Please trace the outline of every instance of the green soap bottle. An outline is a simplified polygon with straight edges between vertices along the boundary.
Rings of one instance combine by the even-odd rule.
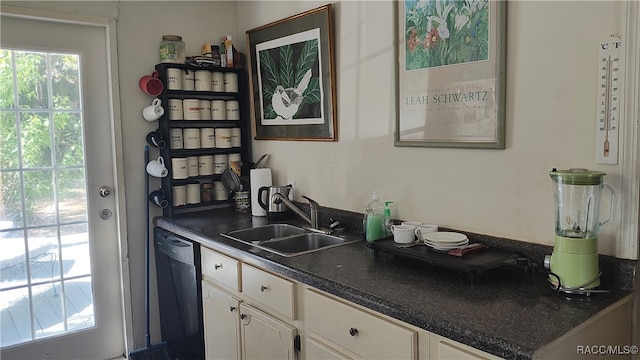
[[[378,194],[374,191],[371,202],[367,205],[366,209],[365,228],[365,236],[367,242],[372,242],[382,238],[385,236],[384,223],[384,206],[379,200]]]

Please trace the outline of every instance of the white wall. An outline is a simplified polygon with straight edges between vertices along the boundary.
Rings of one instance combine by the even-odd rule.
[[[275,185],[295,179],[299,194],[307,195],[325,206],[361,212],[375,189],[383,200],[395,201],[395,215],[401,219],[426,221],[448,227],[547,245],[553,245],[554,212],[551,180],[548,174],[553,167],[560,169],[579,167],[607,172],[605,181],[621,190],[621,166],[596,164],[594,158],[598,42],[624,30],[624,2],[569,2],[515,1],[508,3],[506,137],[506,150],[485,150],[394,147],[395,96],[393,32],[393,3],[389,1],[344,1],[334,4],[339,143],[322,143],[261,140],[253,143],[254,155],[270,152],[269,166],[273,168]],[[241,2],[238,7],[238,29],[247,30],[326,4],[319,1],[291,2]],[[613,255],[620,225],[619,219],[601,229],[600,253]],[[603,217],[607,216],[609,208],[602,208]]]

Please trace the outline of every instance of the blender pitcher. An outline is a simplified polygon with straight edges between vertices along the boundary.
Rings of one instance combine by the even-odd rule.
[[[552,271],[549,280],[557,289],[570,291],[580,289],[591,289],[600,286],[600,274],[598,262],[598,245],[597,240],[600,227],[610,221],[613,214],[615,195],[614,189],[602,180],[606,173],[576,168],[567,170],[559,170],[553,169],[550,176],[554,183],[553,191],[555,203],[555,238],[554,251],[550,258],[545,259],[545,264]],[[602,190],[606,186],[611,192],[611,205],[609,218],[601,222],[599,218],[599,210]]]

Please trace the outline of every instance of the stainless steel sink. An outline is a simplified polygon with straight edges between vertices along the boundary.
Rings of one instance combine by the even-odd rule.
[[[270,224],[263,226],[239,230],[232,231],[227,234],[230,237],[236,240],[244,241],[253,243],[256,242],[261,242],[274,239],[287,237],[289,236],[302,234],[308,231],[302,228],[286,224]]]
[[[282,256],[289,257],[305,254],[321,250],[335,247],[359,241],[359,238],[352,238],[340,237],[321,233],[313,232],[298,227],[285,224],[271,224],[265,226],[247,229],[232,231],[227,234],[220,234],[231,239],[249,244],[266,251],[272,252]]]
[[[358,240],[349,240],[339,237],[325,234],[308,232],[303,234],[291,236],[284,238],[270,240],[265,242],[260,245],[281,255],[288,256],[298,255],[315,251],[329,248],[354,242]]]

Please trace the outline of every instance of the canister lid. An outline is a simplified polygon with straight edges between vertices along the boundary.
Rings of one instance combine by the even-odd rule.
[[[163,35],[162,38],[162,40],[169,41],[182,41],[182,37],[177,35]]]
[[[604,172],[596,171],[580,168],[573,168],[566,170],[557,170],[554,168],[550,174],[550,176],[554,182],[559,183],[571,185],[599,185],[603,183],[603,176],[606,175]]]

